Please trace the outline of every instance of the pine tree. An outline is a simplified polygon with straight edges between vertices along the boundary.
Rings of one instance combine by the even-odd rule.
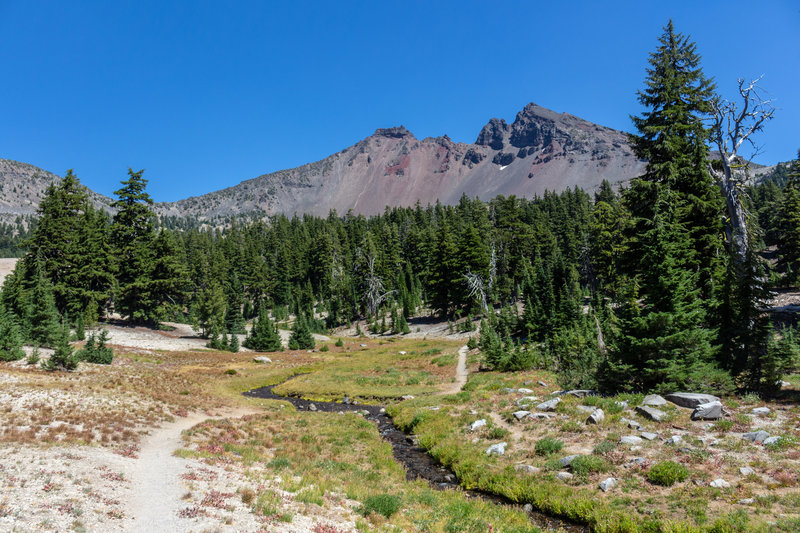
[[[73,348],[69,343],[69,327],[65,322],[60,329],[54,348],[54,352],[47,361],[42,364],[43,368],[50,371],[71,371],[76,369],[78,365],[78,361],[73,352]]]
[[[779,265],[786,272],[787,282],[795,285],[800,279],[800,150],[798,150],[798,159],[794,162],[792,171],[783,191],[783,200],[779,208],[778,239]]]
[[[308,326],[306,317],[301,313],[296,316],[289,341],[289,349],[293,350],[304,349],[313,349],[315,346],[315,341]]]
[[[261,352],[268,352],[281,351],[283,348],[279,332],[276,326],[272,322],[266,309],[262,304],[259,309],[258,317],[255,319],[251,330],[244,342],[244,346],[250,349]]]
[[[155,216],[151,208],[153,201],[145,190],[148,181],[142,177],[144,171],[135,172],[129,168],[129,178],[120,183],[124,186],[115,192],[118,198],[112,205],[118,210],[111,226],[111,244],[115,253],[115,264],[117,287],[114,303],[115,310],[131,321],[142,323],[154,323],[158,320],[157,311],[160,304],[151,292],[152,277],[154,266],[153,242],[155,237],[153,220]]]
[[[5,307],[0,303],[0,361],[15,361],[23,358],[25,354],[22,349],[22,338],[20,330],[13,317],[6,311]]]
[[[61,334],[60,318],[56,306],[52,285],[45,275],[41,266],[41,262],[36,261],[31,271],[35,277],[30,292],[29,307],[26,313],[27,331],[30,340],[39,345],[51,347],[55,346]]]

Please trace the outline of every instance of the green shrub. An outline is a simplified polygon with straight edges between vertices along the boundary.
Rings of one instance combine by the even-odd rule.
[[[236,375],[237,373],[238,372],[234,369],[226,369],[224,373],[227,375]]]
[[[372,495],[367,497],[359,509],[359,513],[366,516],[373,512],[382,515],[387,518],[389,518],[399,510],[401,505],[401,499],[397,496],[383,493],[383,494]]]
[[[611,468],[610,464],[603,458],[595,455],[582,455],[575,458],[570,465],[570,468],[575,475],[581,476],[585,476],[591,473],[602,472],[608,472]]]
[[[289,459],[281,457],[277,457],[268,462],[267,466],[272,468],[278,470],[284,469],[289,467],[291,463],[290,463]]]
[[[109,339],[107,330],[101,330],[99,337],[94,333],[90,334],[84,347],[75,353],[75,359],[84,361],[95,364],[111,364],[113,360],[113,350],[105,345]]]
[[[720,419],[714,423],[713,428],[717,431],[722,432],[726,432],[732,429],[735,424],[733,420]]]
[[[341,338],[338,338],[335,344],[336,347],[342,347],[344,344]]]
[[[498,426],[494,426],[496,427],[492,427],[488,434],[488,439],[502,439],[509,435],[510,431]]]
[[[538,455],[547,456],[558,452],[562,449],[564,445],[563,441],[549,437],[545,437],[536,442],[535,447],[535,453]]]
[[[475,337],[474,336],[469,338],[467,342],[467,346],[469,350],[473,350],[477,348],[478,347],[478,343]]]
[[[671,461],[662,461],[652,466],[647,474],[647,478],[651,483],[664,486],[671,486],[678,482],[685,481],[689,476],[689,471],[685,466]]]
[[[593,450],[593,454],[598,455],[604,455],[612,451],[616,448],[616,443],[611,441],[603,441],[596,445]]]
[[[320,348],[320,352],[328,352],[329,350],[327,343]]]

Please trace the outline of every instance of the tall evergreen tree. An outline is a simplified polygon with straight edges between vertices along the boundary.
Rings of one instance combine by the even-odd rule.
[[[261,352],[268,352],[279,351],[283,349],[281,339],[277,327],[271,320],[267,310],[263,304],[259,308],[258,316],[254,320],[252,328],[245,341],[244,346],[253,350]]]
[[[129,168],[129,178],[120,183],[124,186],[115,192],[118,198],[112,205],[118,210],[111,226],[111,245],[115,252],[115,266],[117,285],[114,307],[121,315],[135,322],[152,323],[158,321],[157,310],[159,303],[149,296],[154,263],[153,250],[155,216],[151,208],[153,201],[145,190],[147,182],[143,177],[143,170],[136,172]]]
[[[315,341],[309,328],[307,318],[301,313],[296,316],[289,341],[289,349],[295,350],[300,349],[313,349],[315,345]]]
[[[800,278],[800,150],[798,150],[798,159],[794,162],[793,167],[783,191],[783,199],[779,208],[778,239],[779,264],[786,273],[787,281],[791,284],[796,284]]]

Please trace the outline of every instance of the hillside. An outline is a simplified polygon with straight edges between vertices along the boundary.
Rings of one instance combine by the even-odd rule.
[[[276,213],[307,213],[326,216],[331,208],[341,213],[375,214],[383,211],[386,205],[409,206],[419,201],[424,204],[437,200],[452,205],[464,194],[486,200],[499,194],[531,197],[547,190],[559,191],[575,185],[591,191],[605,178],[614,183],[628,180],[640,173],[644,165],[632,153],[625,133],[600,126],[566,113],[560,114],[530,103],[516,117],[513,123],[494,118],[483,126],[474,144],[456,143],[446,136],[419,140],[403,126],[377,130],[374,134],[350,147],[319,161],[291,169],[263,175],[223,190],[157,206],[158,214],[208,218],[257,212]]]

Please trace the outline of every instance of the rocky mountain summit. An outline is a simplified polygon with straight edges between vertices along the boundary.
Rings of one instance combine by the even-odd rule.
[[[624,132],[600,126],[566,113],[557,113],[530,103],[518,113],[513,123],[493,118],[481,130],[474,144],[456,143],[447,136],[418,139],[403,126],[375,130],[374,134],[350,147],[317,162],[260,176],[223,190],[171,203],[159,204],[156,209],[162,215],[214,218],[233,214],[269,213],[307,213],[326,216],[332,208],[341,214],[349,211],[367,215],[382,212],[386,206],[410,206],[419,201],[424,205],[438,200],[446,204],[456,203],[463,194],[487,200],[499,194],[529,197],[576,186],[592,191],[604,178],[613,183],[624,182],[639,174],[645,165],[634,156]]]
[[[577,186],[592,192],[605,178],[613,183],[625,182],[642,172],[645,163],[635,157],[623,132],[600,126],[566,113],[557,113],[532,103],[519,112],[511,125],[502,119],[493,118],[482,128],[473,144],[453,142],[448,136],[418,139],[403,126],[381,129],[356,144],[317,162],[260,176],[219,191],[174,202],[155,204],[160,216],[190,217],[202,220],[215,220],[233,216],[274,214],[278,213],[327,215],[332,208],[342,215],[348,211],[368,215],[382,212],[386,206],[426,205],[438,200],[446,204],[456,203],[463,194],[487,200],[501,194],[530,197]],[[56,175],[29,165],[0,159],[0,214],[33,214],[47,186],[58,179]],[[109,206],[109,198],[91,192],[95,206]]]

